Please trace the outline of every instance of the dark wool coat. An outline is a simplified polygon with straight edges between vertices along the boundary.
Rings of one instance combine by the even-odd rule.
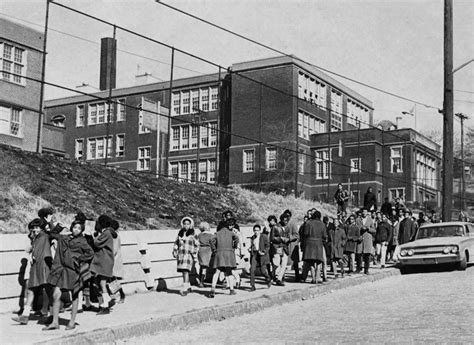
[[[73,290],[79,279],[79,275],[81,264],[89,262],[93,258],[94,254],[93,250],[82,235],[75,237],[71,235],[58,235],[54,236],[57,240],[57,248],[50,274],[48,278],[48,283],[62,289]]]
[[[202,267],[209,267],[212,254],[211,243],[212,237],[213,239],[213,234],[209,232],[201,232],[198,236],[199,246],[198,257],[199,265]]]
[[[113,276],[114,256],[114,240],[117,236],[117,233],[111,228],[105,228],[97,238],[95,238],[93,244],[95,253],[90,268],[92,272],[96,275],[100,275],[109,278]]]
[[[326,227],[322,221],[314,219],[310,219],[305,225],[303,234],[305,246],[303,257],[303,261],[317,261],[322,262],[324,259],[324,252],[323,243],[327,238]]]
[[[347,226],[347,241],[345,247],[345,252],[350,253],[355,253],[357,248],[357,244],[359,240],[360,236],[360,230],[358,226],[355,223]]]
[[[232,231],[224,227],[215,234],[211,241],[211,248],[214,254],[213,268],[217,268],[221,269],[228,268],[236,268],[235,248],[237,248],[239,239],[237,235]]]
[[[339,259],[343,258],[344,250],[346,244],[347,236],[345,230],[342,226],[338,226],[338,227],[329,229],[329,233],[330,253],[330,259]]]
[[[392,227],[388,222],[384,222],[382,221],[378,224],[375,238],[375,242],[378,243],[386,242],[390,242],[392,237]]]
[[[292,219],[287,225],[287,230],[289,238],[288,249],[289,256],[288,259],[288,265],[292,266],[295,261],[296,263],[300,261],[299,256],[299,238],[300,240],[299,233],[299,228],[295,221]]]
[[[261,267],[262,266],[269,264],[270,264],[270,258],[269,254],[270,248],[270,242],[267,234],[266,233],[262,233],[260,234],[259,243],[259,249],[257,252],[254,244],[255,236],[254,234],[250,239],[250,249],[251,257],[255,255],[259,257]],[[258,252],[263,252],[264,254],[262,255]]]
[[[281,249],[287,255],[289,254],[288,247],[289,235],[288,230],[283,227],[279,224],[277,224],[272,227],[270,234],[271,250],[271,251],[270,255],[274,255],[280,251]]]
[[[415,222],[409,217],[407,218],[403,219],[400,223],[398,235],[398,244],[401,245],[410,242],[415,233],[416,229],[415,226]]]
[[[364,254],[372,254],[373,250],[373,236],[367,231],[365,231],[362,235],[357,253]]]
[[[377,201],[375,193],[371,192],[366,192],[364,196],[364,208],[370,211],[375,210],[377,210]]]
[[[30,270],[30,274],[28,282],[28,288],[32,288],[47,284],[47,280],[50,273],[50,267],[52,263],[52,258],[50,238],[48,234],[41,230],[32,243],[31,256],[32,262]]]

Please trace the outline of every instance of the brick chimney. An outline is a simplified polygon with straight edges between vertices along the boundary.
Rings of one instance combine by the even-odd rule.
[[[110,88],[110,86],[113,90],[116,86],[116,51],[117,41],[109,37],[105,37],[101,39],[101,48],[100,71],[100,81],[99,86],[100,90],[106,90]]]

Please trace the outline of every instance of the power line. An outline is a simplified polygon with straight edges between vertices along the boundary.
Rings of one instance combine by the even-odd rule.
[[[310,65],[321,70],[366,87],[397,98],[415,103],[421,105],[428,108],[439,109],[439,107],[432,106],[409,98],[402,96],[396,94],[379,88],[343,75],[339,73],[335,72],[323,67],[307,62],[300,58],[291,55],[270,46],[257,41],[246,36],[240,34],[216,24],[202,18],[180,9],[165,3],[159,0],[154,0],[159,4],[164,6],[200,21],[224,31],[228,33],[250,42],[272,51]]]
[[[454,91],[466,93],[474,94],[474,91],[470,91],[462,90],[455,89]]]

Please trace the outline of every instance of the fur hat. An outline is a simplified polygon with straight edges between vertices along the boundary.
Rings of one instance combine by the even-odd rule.
[[[184,228],[184,223],[186,220],[190,222],[191,224],[191,228],[194,228],[194,222],[192,218],[190,217],[184,216],[186,217],[183,217],[180,223],[182,228],[183,226]]]

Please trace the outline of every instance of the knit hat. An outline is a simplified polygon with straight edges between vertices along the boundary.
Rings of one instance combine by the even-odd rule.
[[[73,229],[75,225],[79,224],[81,227],[81,231],[82,233],[85,229],[85,224],[82,222],[78,220],[74,220],[71,224],[70,229],[72,232],[72,228]]]

